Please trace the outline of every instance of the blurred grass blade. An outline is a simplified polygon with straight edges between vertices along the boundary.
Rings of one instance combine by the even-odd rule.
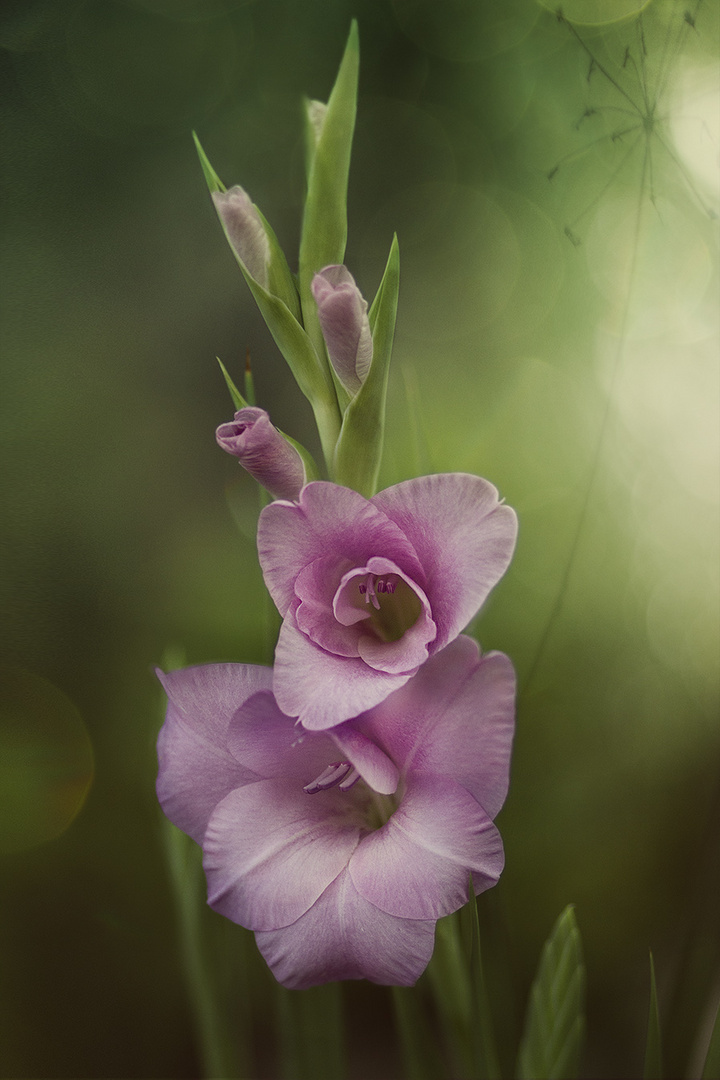
[[[303,321],[309,335],[319,354],[324,356],[324,344],[310,287],[313,275],[328,264],[343,264],[347,237],[347,188],[357,105],[357,93],[359,69],[359,43],[357,23],[353,20],[345,50],[319,131],[309,171],[308,188],[303,217],[299,257],[299,282]]]
[[[585,1027],[584,1012],[584,990],[585,976],[580,937],[571,904],[563,911],[543,949],[538,971],[532,989],[519,1053],[517,1074],[520,1080],[572,1080],[578,1075],[580,1058]]]
[[[475,1077],[471,1040],[472,998],[468,967],[459,929],[458,913],[439,919],[436,928],[435,949],[428,969],[428,973],[447,1051],[449,1055],[454,1075],[462,1076],[463,1080]]]
[[[483,1080],[500,1080],[501,1074],[494,1036],[494,1029],[482,962],[479,922],[477,908],[477,903],[471,878],[470,883],[470,898],[460,914],[465,940],[470,942],[470,973],[472,1006],[471,1025],[471,1038],[477,1074]]]
[[[436,1045],[416,987],[403,987],[393,986],[392,991],[396,1022],[404,1067],[405,1080],[436,1080],[443,1072]]]
[[[330,983],[306,990],[292,991],[277,985],[277,1039],[281,1054],[280,1073],[283,1080],[342,1080],[346,1074],[346,1062],[342,1008],[342,984]]]
[[[716,1015],[706,1057],[701,1076],[701,1080],[716,1080],[720,1075],[720,1007],[719,1005]]]
[[[338,482],[353,488],[368,497],[375,493],[383,449],[387,385],[397,311],[399,287],[399,251],[397,237],[394,237],[383,277],[369,313],[369,321],[373,339],[373,355],[370,369],[363,384],[346,409],[335,454],[335,469]]]
[[[644,1068],[643,1076],[645,1080],[662,1080],[662,1068],[661,1035],[653,954],[650,951],[650,998]]]

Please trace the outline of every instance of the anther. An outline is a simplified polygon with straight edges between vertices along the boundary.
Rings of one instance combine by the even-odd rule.
[[[337,785],[344,791],[353,785],[359,775],[349,762],[334,762],[327,766],[315,780],[302,788],[308,794],[315,794],[329,789]]]

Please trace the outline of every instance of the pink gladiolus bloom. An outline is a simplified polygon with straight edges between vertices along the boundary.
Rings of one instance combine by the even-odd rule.
[[[330,360],[339,379],[352,396],[359,390],[369,371],[373,354],[373,343],[367,313],[368,306],[349,271],[342,265],[330,265],[314,275],[311,286],[313,295],[318,307],[318,317]]]
[[[367,711],[409,680],[427,659],[457,637],[473,617],[510,564],[518,526],[514,511],[500,502],[494,486],[470,474],[454,473],[417,478],[391,487],[368,500],[353,490],[322,481],[305,485],[296,504],[279,501],[262,510],[258,530],[258,549],[265,582],[284,620],[276,647],[273,690],[279,707],[311,730],[324,730]]]
[[[365,978],[381,984],[413,985],[432,955],[435,921],[466,903],[470,874],[476,894],[496,884],[504,863],[502,843],[493,821],[506,796],[514,718],[514,674],[508,658],[497,652],[481,657],[475,641],[462,635],[375,709],[326,733],[305,732],[279,710],[271,691],[272,672],[268,668],[230,664],[193,667],[159,676],[168,695],[168,713],[158,741],[158,798],[168,818],[202,845],[211,907],[254,932],[260,950],[280,983],[298,989],[334,980]]]
[[[300,490],[305,482],[305,469],[299,453],[280,433],[272,424],[266,411],[262,409],[248,406],[236,412],[233,421],[220,425],[216,432],[216,440],[223,449],[237,458],[246,470],[277,499],[294,500],[298,498]]]

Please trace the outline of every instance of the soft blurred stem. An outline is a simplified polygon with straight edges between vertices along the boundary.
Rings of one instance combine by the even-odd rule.
[[[469,942],[471,997],[471,1031],[474,1058],[478,1066],[478,1075],[489,1080],[500,1080],[501,1074],[493,1028],[493,1024],[482,961],[479,923],[476,899],[470,882],[470,900],[460,912],[460,920],[466,944]]]
[[[467,961],[467,951],[462,942],[459,913],[440,920],[437,924],[434,955],[429,970],[441,1023],[445,1029],[447,1043],[453,1058],[454,1073],[470,1080],[498,1080],[500,1072],[489,1027],[487,1011],[481,1008],[481,1002],[487,1003],[484,985],[474,985],[470,965]],[[479,963],[479,946],[473,966],[477,975]]]
[[[337,982],[302,991],[291,991],[277,985],[277,1029],[280,1052],[280,1075],[283,1080],[343,1080],[345,1073],[345,1058],[341,987]]]
[[[653,955],[650,951],[650,998],[644,1068],[643,1076],[644,1080],[662,1080],[662,1063],[660,1026],[655,973]]]
[[[392,990],[396,1021],[396,1026],[399,1038],[406,1080],[436,1080],[442,1073],[442,1067],[434,1044],[431,1039],[427,1020],[416,988],[400,987],[394,986]]]
[[[170,870],[178,922],[180,950],[185,976],[185,982],[194,1018],[204,1076],[208,1078],[229,1078],[252,1074],[248,1061],[240,1061],[240,1048],[249,1045],[241,1030],[235,1031],[232,1040],[224,1026],[225,1013],[218,1000],[219,996],[214,990],[202,934],[201,920],[205,906],[205,883],[202,867],[200,850],[193,841],[168,821],[163,819],[163,836],[166,858]]]

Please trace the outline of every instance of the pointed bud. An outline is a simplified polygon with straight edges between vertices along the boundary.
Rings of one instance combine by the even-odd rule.
[[[314,275],[311,288],[318,308],[318,317],[330,360],[341,383],[351,395],[356,394],[364,381],[370,368],[373,352],[373,343],[367,313],[367,304],[346,267],[332,264]]]
[[[266,411],[255,407],[246,407],[235,413],[234,421],[220,425],[216,432],[216,440],[223,449],[237,458],[246,470],[277,499],[297,500],[301,489],[306,481],[305,469],[299,453],[272,424]]]
[[[212,198],[230,243],[236,254],[252,277],[266,289],[268,285],[268,268],[270,260],[270,244],[261,218],[246,192],[241,187],[236,185],[225,192],[217,191],[212,192]]]

